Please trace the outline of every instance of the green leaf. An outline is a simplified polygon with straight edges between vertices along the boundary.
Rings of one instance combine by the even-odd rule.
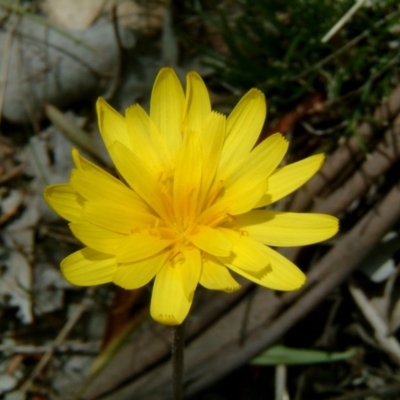
[[[281,345],[277,345],[270,348],[252,360],[249,364],[256,365],[262,365],[267,366],[283,364],[288,365],[301,365],[308,364],[327,363],[345,360],[351,357],[356,353],[356,349],[352,348],[344,352],[332,352],[317,350],[301,349],[291,348]]]

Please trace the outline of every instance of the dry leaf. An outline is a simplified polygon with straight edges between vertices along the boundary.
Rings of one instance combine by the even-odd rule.
[[[144,2],[141,5],[134,1],[130,0],[122,1],[112,0],[107,3],[107,11],[111,13],[112,8],[115,4],[117,7],[117,13],[118,23],[121,27],[133,30],[138,30],[146,34],[151,34],[161,29],[166,8],[166,4],[159,1],[152,1]]]
[[[97,19],[103,8],[106,0],[46,0],[44,6],[45,11],[47,14],[50,21],[51,22],[61,27],[73,30],[84,30],[91,26],[93,22]]]
[[[8,220],[14,216],[17,212],[22,203],[23,199],[23,195],[22,195],[21,191],[13,189],[8,194],[5,198],[1,199],[0,220],[0,225],[4,224]]]
[[[31,295],[32,279],[31,268],[26,258],[19,251],[10,251],[8,258],[2,262],[5,270],[0,280],[0,302],[4,304],[1,306],[12,306],[18,308],[18,315],[23,323],[27,324],[33,322],[32,312]]]

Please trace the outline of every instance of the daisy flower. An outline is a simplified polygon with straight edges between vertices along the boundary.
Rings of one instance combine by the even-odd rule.
[[[44,193],[46,201],[62,217],[69,221],[70,230],[86,247],[66,257],[61,263],[61,270],[66,279],[74,285],[89,286],[112,282],[126,289],[134,289],[144,286],[154,279],[150,310],[153,318],[163,324],[179,325],[188,315],[198,283],[208,289],[230,292],[240,289],[240,285],[231,274],[232,271],[264,287],[285,291],[296,290],[305,283],[305,274],[271,247],[308,245],[331,238],[338,230],[338,220],[330,215],[273,211],[265,207],[296,190],[317,172],[325,156],[318,154],[287,166],[279,167],[288,147],[288,142],[280,133],[274,134],[255,146],[266,116],[265,95],[253,88],[243,97],[228,117],[212,110],[206,86],[198,74],[192,71],[187,75],[186,94],[173,70],[165,67],[159,73],[153,87],[149,115],[137,104],[127,108],[124,117],[100,98],[97,103],[99,130],[120,178],[116,178],[83,157],[73,148],[72,155],[75,165],[68,183],[48,186]]]

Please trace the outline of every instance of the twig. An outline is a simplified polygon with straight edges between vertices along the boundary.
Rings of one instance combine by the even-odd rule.
[[[75,341],[68,341],[70,342],[61,343],[56,346],[53,344],[39,346],[31,345],[16,345],[10,344],[0,345],[0,352],[12,355],[17,354],[28,355],[45,353],[52,350],[56,353],[61,353],[98,354],[100,349],[101,345],[100,341],[95,341],[84,343],[79,342]]]
[[[312,125],[305,121],[300,122],[303,127],[308,133],[318,136],[322,136],[331,135],[336,132],[343,129],[344,128],[348,125],[348,121],[343,121],[336,125],[332,127],[324,129],[315,129]]]
[[[350,164],[355,162],[354,161],[362,155],[362,150],[360,146],[360,139],[366,143],[370,142],[375,134],[379,134],[378,124],[382,127],[386,127],[390,125],[392,121],[400,112],[400,84],[392,92],[386,102],[384,102],[375,109],[374,115],[374,119],[377,123],[374,125],[368,122],[364,122],[358,129],[358,137],[352,136],[345,144],[341,146],[327,159],[319,173],[313,177],[311,181],[297,191],[290,206],[291,211],[304,211],[312,204],[318,194]]]
[[[385,23],[393,18],[398,16],[400,14],[400,10],[396,10],[391,13],[375,23],[372,27],[364,31],[360,34],[354,38],[349,41],[347,41],[345,45],[334,52],[320,61],[316,63],[299,74],[295,76],[290,78],[290,80],[299,80],[311,72],[316,70],[320,68],[350,48],[354,46],[359,42],[370,34],[372,29],[375,29],[381,26]]]
[[[393,336],[389,336],[389,328],[371,304],[363,291],[353,283],[349,283],[349,290],[356,304],[374,330],[376,340],[381,348],[389,354],[393,361],[400,365],[400,345],[397,339]]]
[[[346,13],[328,32],[321,40],[322,44],[327,42],[341,29],[364,4],[366,0],[358,0]]]
[[[122,42],[119,30],[117,12],[117,7],[115,3],[111,8],[112,21],[112,25],[117,45],[117,52],[118,50],[117,58],[115,64],[115,69],[112,75],[111,81],[108,88],[106,93],[104,93],[102,97],[109,102],[113,98],[119,87],[121,82],[121,79],[123,63],[126,52]]]
[[[0,122],[1,122],[3,107],[4,99],[6,90],[8,70],[9,66],[10,54],[11,46],[14,33],[16,27],[19,19],[19,15],[13,14],[13,19],[10,27],[7,34],[3,50],[3,58],[1,74],[0,79]]]
[[[4,173],[0,175],[0,184],[3,184],[12,179],[22,174],[24,171],[26,167],[26,163],[12,167],[9,169]]]
[[[320,213],[328,212],[335,215],[344,210],[355,200],[367,192],[371,185],[375,182],[400,159],[400,113],[393,122],[393,126],[389,128],[376,148],[368,157],[365,161],[345,183],[327,198],[319,202],[313,207],[312,211]]]
[[[45,111],[47,116],[50,120],[56,127],[71,143],[75,144],[88,153],[92,156],[95,160],[103,165],[107,164],[104,158],[100,153],[97,146],[96,142],[84,131],[78,126],[61,111],[56,107],[48,103],[45,107]]]

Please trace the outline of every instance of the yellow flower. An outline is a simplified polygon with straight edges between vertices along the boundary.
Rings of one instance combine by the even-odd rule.
[[[84,286],[113,282],[126,289],[135,289],[147,284],[155,277],[151,303],[151,316],[163,324],[180,324],[188,314],[198,282],[205,288],[230,292],[241,287],[231,275],[233,271],[260,285],[273,289],[286,291],[301,288],[306,277],[295,265],[268,246],[296,246],[316,243],[334,235],[338,228],[337,219],[329,215],[292,213],[260,209],[289,194],[307,181],[321,166],[324,156],[320,153],[288,166],[278,167],[289,145],[281,134],[274,134],[255,147],[266,116],[265,96],[256,89],[250,90],[241,100],[228,118],[211,110],[210,99],[204,83],[197,73],[191,71],[187,76],[186,95],[173,69],[165,68],[159,72],[153,88],[149,115],[138,105],[130,106],[122,116],[101,99],[96,102],[100,132],[121,179],[117,179],[84,158],[74,149],[72,153],[76,168],[72,170],[69,183],[48,186],[44,193],[46,201],[60,215],[69,221],[72,232],[86,247],[65,258],[61,264],[62,274],[73,284]]]

